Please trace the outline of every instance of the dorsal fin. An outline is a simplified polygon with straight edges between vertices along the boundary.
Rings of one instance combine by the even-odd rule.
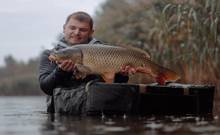
[[[118,46],[129,49],[138,51],[139,52],[145,55],[147,57],[145,58],[151,59],[151,56],[149,52],[150,51],[146,51],[142,49],[129,45],[119,44],[116,45]]]

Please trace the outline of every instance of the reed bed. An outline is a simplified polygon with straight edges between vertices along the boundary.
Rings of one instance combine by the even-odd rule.
[[[220,80],[220,39],[219,35],[220,29],[220,23],[219,19],[220,13],[220,1],[216,0],[140,0],[121,0],[122,5],[115,0],[107,0],[102,9],[97,15],[96,20],[97,27],[96,29],[98,37],[112,43],[120,43],[132,45],[147,50],[152,55],[152,60],[181,74],[182,78],[179,82],[183,83],[202,84],[210,84],[219,86]]]

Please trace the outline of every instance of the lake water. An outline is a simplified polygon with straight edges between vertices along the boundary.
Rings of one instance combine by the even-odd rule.
[[[216,108],[214,115],[209,117],[197,117],[187,116],[183,117],[171,116],[158,117],[154,116],[146,117],[115,116],[111,117],[104,116],[96,117],[77,117],[54,115],[47,114],[45,110],[46,109],[45,98],[43,97],[0,97],[0,135],[65,135],[97,135],[135,135],[187,135],[220,135],[220,125],[219,114]]]

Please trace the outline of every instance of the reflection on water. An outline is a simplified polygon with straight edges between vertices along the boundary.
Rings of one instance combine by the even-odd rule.
[[[141,117],[135,116],[111,116],[89,117],[85,117],[63,116],[57,114],[53,115],[47,114],[45,111],[45,101],[44,97],[0,97],[0,135],[14,135],[12,134],[20,135],[56,135],[61,134],[70,135],[80,135],[78,134],[87,135],[95,134],[102,135],[113,135],[118,134],[127,135],[131,135],[135,134],[142,135],[148,134],[149,135],[186,135],[184,134],[193,135],[216,135],[220,134],[220,127],[218,115],[202,117],[194,116],[160,116],[162,117],[156,116]]]

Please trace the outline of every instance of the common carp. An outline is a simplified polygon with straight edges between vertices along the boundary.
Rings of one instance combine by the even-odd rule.
[[[108,83],[112,83],[114,78],[115,74],[116,73],[120,72],[122,66],[130,66],[136,69],[142,67],[147,69],[146,71],[142,70],[137,70],[137,72],[152,76],[160,85],[164,85],[167,81],[172,82],[177,81],[180,77],[178,74],[168,69],[157,64],[150,60],[149,54],[139,49],[129,48],[125,47],[108,45],[98,44],[91,45],[89,44],[80,44],[76,45],[62,49],[56,51],[56,50],[52,51],[49,57],[50,61],[55,61],[72,60],[75,65],[77,70],[76,77],[81,78],[85,78],[89,74],[97,74],[101,75],[104,81]]]

